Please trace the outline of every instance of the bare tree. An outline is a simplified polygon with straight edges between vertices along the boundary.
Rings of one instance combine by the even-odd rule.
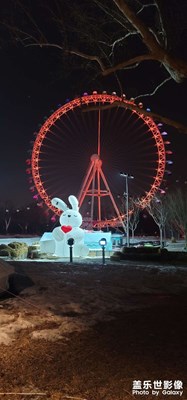
[[[185,248],[187,251],[187,190],[184,188],[178,188],[178,189],[171,193],[167,195],[167,206],[169,211],[170,219],[171,219],[173,224],[178,231],[184,235],[185,239]]]
[[[9,228],[12,220],[13,209],[13,206],[8,202],[6,202],[5,205],[1,205],[0,210],[0,219],[2,220],[3,224],[3,231],[4,229],[6,234],[10,233],[9,232]]]
[[[163,245],[164,233],[167,217],[168,219],[168,209],[166,197],[163,197],[163,195],[157,194],[151,201],[147,206],[147,210],[152,217],[155,222],[159,228],[160,238],[160,248],[161,248],[165,247]]]
[[[137,228],[139,221],[140,212],[141,208],[139,199],[131,196],[129,198],[128,204],[129,202],[129,211],[128,209],[129,215],[129,229],[131,232],[131,238],[134,239],[134,233]],[[120,213],[124,215],[123,226],[126,236],[127,234],[127,214],[126,203],[126,199],[124,196],[120,196],[120,201],[121,203],[119,209],[120,209]]]
[[[131,236],[133,241],[134,239],[134,233],[137,228],[139,222],[140,212],[140,207],[139,202],[138,200],[131,197],[130,196],[129,203],[130,210],[129,217],[129,226],[132,236]]]
[[[90,73],[92,77],[102,77],[114,74],[122,93],[123,89],[121,84],[122,78],[121,73],[125,74],[129,68],[138,70],[141,64],[145,65],[151,62],[155,63],[157,70],[157,78],[150,76],[150,80],[155,82],[155,86],[142,93],[134,97],[137,99],[153,95],[171,79],[180,84],[187,76],[187,63],[180,44],[182,42],[185,48],[184,38],[187,9],[184,1],[174,0],[168,4],[168,0],[151,0],[147,2],[143,0],[83,0],[79,2],[75,0],[57,0],[51,3],[40,0],[32,3],[26,0],[9,0],[10,8],[8,15],[2,19],[2,24],[11,33],[16,43],[21,43],[24,47],[38,46],[42,49],[53,49],[58,52],[62,61],[62,69],[66,65],[69,70],[78,62],[79,68],[83,68],[86,78]],[[187,132],[187,127],[180,123],[154,113],[149,112],[149,115],[163,122],[174,126],[181,131]],[[139,106],[135,104],[130,104],[130,108],[135,109]],[[142,108],[142,113],[147,113],[146,109]],[[111,106],[117,106],[117,102]]]

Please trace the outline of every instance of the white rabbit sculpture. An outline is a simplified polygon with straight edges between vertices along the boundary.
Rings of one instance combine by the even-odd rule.
[[[74,239],[73,252],[73,257],[85,257],[89,254],[89,249],[84,243],[84,230],[80,228],[82,221],[82,217],[79,211],[78,199],[75,196],[71,195],[68,198],[69,202],[71,205],[72,209],[69,208],[64,201],[58,198],[52,198],[52,205],[59,209],[63,211],[62,215],[60,217],[60,222],[61,226],[55,228],[52,232],[53,237],[55,241],[55,255],[62,257],[70,257],[70,252],[68,242],[67,244],[68,239],[72,238]]]

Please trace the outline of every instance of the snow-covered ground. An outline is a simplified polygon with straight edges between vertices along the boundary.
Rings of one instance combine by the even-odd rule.
[[[88,263],[46,262],[38,262],[19,261],[11,263],[15,269],[15,286],[20,293],[14,297],[3,300],[0,304],[0,343],[8,344],[17,339],[22,331],[28,331],[31,340],[43,339],[53,341],[62,340],[67,341],[67,334],[90,330],[96,324],[102,321],[109,321],[115,318],[115,314],[122,312],[127,312],[132,309],[148,307],[159,302],[159,296],[182,293],[187,290],[187,268],[183,267],[167,266],[158,265],[154,262],[149,264],[125,261],[121,264],[109,264],[104,267],[93,262]],[[1,262],[0,267],[1,279],[5,267],[9,268],[8,264]],[[149,302],[145,296],[149,295]]]

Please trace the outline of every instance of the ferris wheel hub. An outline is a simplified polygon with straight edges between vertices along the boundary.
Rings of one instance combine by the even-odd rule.
[[[101,167],[102,164],[102,160],[101,160],[99,155],[97,154],[92,154],[91,158],[90,156],[91,163],[96,164],[94,165],[99,165]]]
[[[100,158],[98,154],[92,154],[91,159],[90,157],[91,161],[93,161],[100,160]]]

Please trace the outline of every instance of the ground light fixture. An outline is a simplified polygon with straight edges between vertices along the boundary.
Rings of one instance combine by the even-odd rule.
[[[130,179],[134,179],[134,176],[131,175],[127,173],[121,172],[120,171],[120,176],[124,177],[125,179],[125,189],[124,196],[126,200],[126,244],[128,248],[130,246],[129,233],[129,198],[128,181]]]
[[[69,245],[70,259],[70,263],[74,262],[73,261],[73,251],[74,239],[73,238],[69,238],[67,241],[68,245]]]
[[[99,245],[101,246],[102,250],[102,264],[105,265],[105,248],[107,244],[107,240],[105,238],[101,238],[99,241]]]

